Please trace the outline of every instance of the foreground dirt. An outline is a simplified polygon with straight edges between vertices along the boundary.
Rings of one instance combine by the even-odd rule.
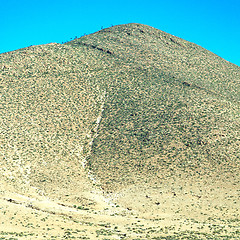
[[[74,198],[71,196],[66,196],[60,200],[34,194],[26,196],[9,191],[6,186],[1,192],[0,201],[1,210],[0,221],[0,239],[239,239],[240,235],[240,195],[239,182],[233,179],[227,179],[230,181],[222,181],[218,180],[210,182],[209,179],[199,178],[179,178],[177,181],[172,179],[164,181],[160,184],[144,185],[145,184],[129,186],[117,192],[105,194],[99,188],[90,186],[82,192],[77,192]]]

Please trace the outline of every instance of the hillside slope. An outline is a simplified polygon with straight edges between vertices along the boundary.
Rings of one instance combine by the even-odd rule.
[[[87,181],[83,167],[85,158],[89,151],[88,145],[83,149],[85,142],[89,143],[91,139],[89,132],[95,125],[96,120],[100,113],[101,99],[102,95],[101,90],[89,84],[88,79],[87,63],[84,62],[84,54],[80,51],[74,51],[69,47],[58,44],[50,44],[41,46],[35,46],[1,55],[1,146],[1,169],[2,181],[11,185],[20,192],[24,193],[34,189],[39,193],[63,195],[75,190],[81,180]]]
[[[60,239],[67,239],[71,234],[79,238],[96,239],[106,239],[105,234],[110,239],[122,238],[131,239],[148,239],[152,237],[163,240],[165,236],[176,239],[188,236],[204,239],[225,239],[229,237],[236,240],[239,236],[240,208],[239,204],[240,142],[240,68],[199,46],[156,29],[145,25],[133,23],[111,27],[63,44],[54,43],[38,46],[33,46],[0,55],[0,176],[0,200],[2,208],[0,234],[8,238],[10,234],[21,239],[43,239],[51,236]]]
[[[224,60],[212,53],[194,44],[178,38],[151,27],[138,24],[130,24],[112,27],[67,43],[75,49],[87,48],[89,52],[100,52],[103,56],[99,61],[109,66],[90,73],[106,94],[103,115],[97,136],[94,140],[92,151],[88,161],[89,168],[96,173],[105,185],[104,187],[117,188],[121,185],[134,183],[139,179],[146,181],[150,178],[160,179],[165,175],[175,176],[187,172],[191,175],[204,173],[210,175],[214,173],[219,174],[239,169],[239,90],[240,68]]]
[[[56,188],[56,182],[60,181],[63,188],[68,188],[77,181],[80,175],[84,175],[81,165],[87,164],[90,170],[100,179],[101,183],[112,188],[117,185],[134,183],[137,178],[147,180],[149,176],[159,178],[164,175],[174,175],[179,170],[193,174],[216,172],[216,169],[228,171],[239,166],[239,87],[240,71],[238,67],[224,60],[212,53],[198,46],[151,27],[139,24],[128,24],[112,27],[64,44],[54,44],[35,46],[1,55],[1,120],[1,142],[2,174],[20,188],[26,183],[41,188]]]

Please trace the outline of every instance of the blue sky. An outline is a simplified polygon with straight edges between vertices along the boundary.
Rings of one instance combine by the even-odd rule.
[[[76,36],[79,37],[85,34],[89,34],[104,28],[119,24],[132,23],[132,22],[146,24],[187,40],[195,43],[211,51],[225,59],[240,66],[240,0],[163,0],[133,1],[129,0],[113,1],[98,1],[56,0],[0,0],[0,53],[18,49],[32,45],[47,44],[45,43],[56,42],[61,43],[67,41]]]

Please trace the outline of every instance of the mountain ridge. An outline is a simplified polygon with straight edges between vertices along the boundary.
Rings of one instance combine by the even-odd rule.
[[[108,54],[110,58],[117,55],[117,58],[124,59],[129,66],[125,65],[125,72],[127,72],[128,76],[135,76],[145,71],[146,73],[145,77],[150,78],[148,77],[157,78],[162,77],[167,85],[168,83],[171,87],[174,85],[181,88],[189,88],[193,91],[198,91],[208,96],[212,95],[211,98],[216,98],[222,102],[224,97],[226,101],[236,102],[237,111],[239,100],[239,96],[238,92],[233,91],[235,84],[239,84],[239,73],[236,71],[234,78],[230,78],[233,83],[231,88],[231,82],[218,81],[227,75],[222,73],[223,76],[217,74],[220,68],[222,68],[223,64],[229,64],[226,61],[204,49],[191,43],[165,33],[153,28],[137,24],[129,24],[124,26],[120,25],[109,29],[103,30],[89,36],[74,40],[69,43],[75,47],[82,45],[88,48],[93,48]],[[151,36],[158,37],[161,41],[160,45],[166,45],[168,49],[163,57],[158,55],[156,51],[156,41],[151,39]],[[150,52],[155,57],[148,59],[145,61],[138,52],[137,46],[142,44],[140,49],[146,49],[143,55],[144,57],[148,56],[146,53],[147,49],[154,49],[155,56]],[[194,61],[199,65],[198,67],[201,71],[196,71],[196,67],[192,67],[191,58],[188,58],[189,55],[193,55],[195,51],[199,51],[199,49],[203,51],[200,56],[197,55]],[[179,67],[176,56],[179,57],[180,53],[175,51],[176,48],[179,52],[179,48],[188,48],[186,52],[181,52],[182,58],[185,59],[185,64],[181,59],[181,64]],[[203,148],[207,145],[207,141],[201,139],[201,137],[197,137],[200,139],[194,140]],[[116,153],[116,148],[113,149],[108,149],[104,156],[103,164],[106,163],[107,152],[112,153],[112,152]],[[167,62],[167,66],[161,65],[155,61],[159,58],[163,63],[162,58]],[[96,149],[103,148],[103,145],[107,146],[107,140],[101,145],[96,145]],[[94,156],[92,161],[94,162],[98,157],[99,152],[96,150],[96,156]],[[138,133],[140,133],[142,129],[146,129],[146,125],[144,125],[138,129]],[[117,129],[114,136],[122,136]],[[106,33],[113,33],[114,37],[104,35]],[[139,35],[144,33],[149,35],[144,38]],[[218,65],[211,63],[214,59],[218,61]],[[135,102],[136,107],[143,100],[139,98],[139,102]],[[103,40],[99,42],[99,35],[103,35]],[[133,54],[128,50],[128,46],[132,46],[132,50]],[[133,87],[133,92],[130,88],[132,96],[137,85]],[[140,71],[136,70],[136,64],[141,69]],[[126,91],[126,85],[125,87],[118,92]],[[114,88],[116,89],[120,83],[116,83]],[[206,68],[209,68],[210,64],[211,72],[207,71]],[[133,83],[128,80],[129,87]],[[144,145],[141,141],[138,145],[142,146]],[[143,85],[145,80],[144,79],[140,81]],[[206,58],[210,53],[210,58],[206,60]],[[204,76],[205,78],[197,76],[197,74]],[[180,68],[179,75],[176,69]],[[121,144],[126,146],[125,143],[119,143],[119,147]],[[127,48],[124,41],[124,40],[126,38]],[[113,126],[110,131],[115,131]],[[113,136],[108,139],[112,139],[116,140]],[[141,89],[143,93],[147,89]],[[114,158],[114,155],[108,158],[110,159]],[[142,159],[138,155],[137,160]],[[129,40],[129,36],[134,38]],[[89,42],[85,43],[85,38]],[[123,44],[125,48],[120,48]],[[208,66],[205,62],[210,62]],[[131,109],[130,104],[127,109]],[[146,110],[150,106],[145,106]],[[111,165],[111,160],[107,163]],[[159,48],[162,54],[162,48]],[[187,65],[189,68],[184,69]],[[189,52],[193,50],[193,54]],[[211,124],[209,120],[207,124]],[[117,174],[121,175],[117,170]],[[122,45],[118,44],[120,41]],[[132,121],[129,120],[127,124]],[[110,182],[115,180],[111,179]],[[142,47],[146,45],[146,48]],[[137,60],[135,56],[138,56]],[[193,72],[191,68],[195,70]],[[217,84],[213,83],[217,81]],[[126,96],[130,96],[127,93]],[[123,118],[121,122],[124,122]],[[186,146],[189,146],[188,142]],[[97,169],[100,166],[96,166]],[[123,31],[124,37],[122,36]],[[234,67],[230,64],[233,69]],[[117,142],[112,143],[113,145]],[[173,40],[174,38],[178,40]]]

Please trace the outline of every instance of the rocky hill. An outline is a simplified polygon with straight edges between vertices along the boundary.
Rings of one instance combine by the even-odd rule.
[[[96,69],[90,68],[91,75],[88,79],[101,88],[103,101],[101,123],[97,131],[97,137],[93,140],[92,150],[87,162],[89,167],[101,180],[105,185],[111,188],[120,184],[135,184],[136,178],[145,180],[153,177],[160,178],[165,174],[175,176],[181,172],[192,174],[210,174],[214,172],[229,171],[239,165],[239,102],[240,98],[239,89],[239,68],[208,51],[198,46],[148,26],[137,24],[130,24],[113,27],[73,41],[66,44],[76,49],[85,49],[89,52],[97,52],[102,56],[97,58],[102,67]]]
[[[239,200],[238,188],[239,184],[240,153],[239,149],[240,143],[239,131],[240,123],[240,68],[199,46],[151,27],[140,24],[127,24],[108,28],[63,44],[54,43],[38,46],[33,46],[0,55],[0,93],[1,105],[0,118],[1,122],[0,129],[1,197],[9,204],[15,202],[19,206],[28,206],[30,202],[15,198],[16,194],[41,201],[45,198],[66,207],[81,205],[88,209],[101,209],[111,203],[114,208],[120,203],[121,211],[132,209],[139,212],[138,217],[150,218],[140,214],[148,212],[143,206],[148,206],[154,219],[159,215],[159,193],[166,187],[166,193],[183,194],[182,189],[192,183],[195,187],[191,196],[199,195],[208,186],[213,186],[214,191],[224,185],[222,193],[227,194],[234,189],[233,200]],[[155,199],[152,205],[141,197],[150,195]],[[239,219],[239,212],[235,208],[229,212]],[[40,206],[32,204],[32,211],[41,210]],[[46,210],[44,206],[42,210],[50,214],[52,210]],[[137,198],[141,207],[136,207]],[[179,199],[177,206],[183,204]],[[135,239],[132,234],[128,239]],[[237,234],[235,230],[233,237]]]

